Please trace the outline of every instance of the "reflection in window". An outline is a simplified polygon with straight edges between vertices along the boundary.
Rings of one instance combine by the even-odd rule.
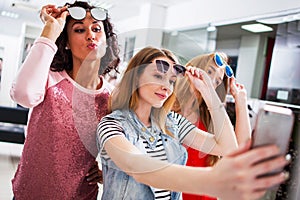
[[[29,52],[33,44],[35,39],[31,38],[27,38],[26,36],[24,43],[24,46],[22,59],[22,63],[23,63]]]
[[[208,32],[205,28],[199,28],[197,29],[185,30],[179,31],[175,31],[169,32],[165,31],[163,35],[162,47],[169,49],[176,54],[177,58],[178,57],[181,64],[184,64],[189,60],[198,55],[215,51],[216,43],[216,35],[217,31],[212,32]]]

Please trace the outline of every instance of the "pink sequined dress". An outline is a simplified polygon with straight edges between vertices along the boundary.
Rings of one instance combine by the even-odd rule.
[[[100,90],[89,90],[82,87],[72,80],[65,71],[59,72],[53,72],[49,71],[49,67],[57,48],[55,44],[46,38],[41,37],[36,40],[11,89],[11,97],[18,103],[26,107],[30,107],[30,115],[26,133],[26,138],[22,155],[17,171],[12,181],[14,195],[17,200],[44,199],[42,200],[63,199],[76,199],[91,200],[97,198],[98,190],[98,185],[89,185],[85,176],[93,164],[97,155],[96,138],[96,127],[101,118],[107,113],[107,105],[112,86],[101,77],[104,82]]]

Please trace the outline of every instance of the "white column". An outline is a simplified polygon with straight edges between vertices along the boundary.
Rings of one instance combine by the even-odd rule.
[[[163,30],[164,25],[165,21],[166,12],[166,8],[160,5],[152,4],[149,3],[144,5],[140,8],[139,23],[138,21],[140,29],[136,30],[135,49],[138,50],[146,46],[152,45],[150,46],[160,47],[162,42]]]
[[[239,51],[237,67],[236,76],[237,80],[245,85],[246,88],[248,93],[247,93],[249,97],[252,97],[251,92],[252,94],[253,81],[261,81],[262,77],[255,77],[255,71],[259,49],[260,37],[256,35],[252,36],[244,36],[242,37]]]

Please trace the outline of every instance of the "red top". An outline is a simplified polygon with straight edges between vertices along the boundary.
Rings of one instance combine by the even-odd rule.
[[[188,159],[186,165],[188,166],[203,167],[210,166],[207,164],[208,162],[209,155],[194,149],[190,147],[186,147],[187,149],[188,155]],[[217,198],[213,198],[208,196],[202,196],[198,195],[190,194],[183,193],[182,196],[183,196],[183,200],[217,200]],[[203,123],[199,120],[196,124],[197,127],[202,130],[207,131]]]

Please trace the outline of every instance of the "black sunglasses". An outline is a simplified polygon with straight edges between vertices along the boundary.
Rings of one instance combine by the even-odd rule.
[[[155,60],[155,63],[158,71],[165,74],[169,69],[170,65],[167,61],[163,60]],[[174,64],[173,67],[174,71],[177,76],[183,77],[185,73],[186,69],[185,67],[179,64]]]
[[[107,16],[108,11],[106,9],[98,7],[93,8],[89,9],[88,8],[86,9],[82,7],[76,6],[74,7],[68,7],[67,9],[71,17],[76,20],[81,20],[85,18],[86,17],[86,13],[89,11],[91,15],[94,19],[103,21],[104,20],[108,17]]]

